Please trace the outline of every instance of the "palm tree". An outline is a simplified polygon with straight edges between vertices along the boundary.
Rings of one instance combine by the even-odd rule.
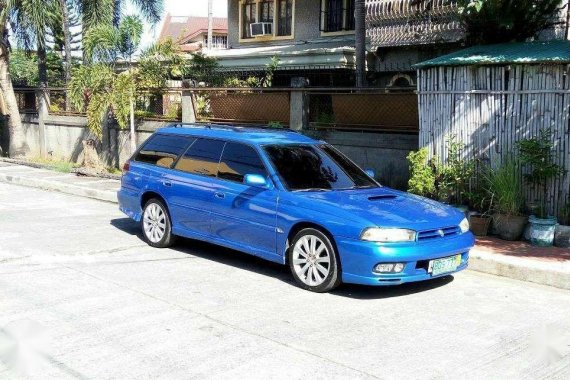
[[[26,143],[17,101],[9,74],[10,51],[10,47],[8,39],[8,17],[13,5],[12,0],[0,0],[0,91],[8,110],[9,118],[8,122],[9,136],[9,157],[18,158],[26,156],[29,152],[29,147]]]
[[[19,43],[23,46],[24,50],[29,51],[35,47],[37,51],[39,86],[42,90],[38,99],[41,104],[41,109],[45,111],[49,104],[49,97],[46,90],[48,87],[47,49],[46,36],[51,33],[52,35],[61,23],[61,18],[58,0],[12,0],[13,6],[10,13],[10,21],[13,26],[16,37]]]

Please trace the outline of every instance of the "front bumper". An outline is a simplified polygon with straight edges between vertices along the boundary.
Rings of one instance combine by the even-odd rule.
[[[474,246],[475,240],[472,233],[468,232],[460,235],[448,238],[434,239],[426,242],[395,244],[385,244],[349,239],[340,239],[336,241],[341,261],[343,282],[350,283],[379,286],[386,285],[396,285],[404,283],[427,280],[448,275],[462,270],[468,267],[469,250]],[[430,260],[452,256],[458,254],[462,255],[461,263],[455,271],[435,276],[428,273],[428,264]],[[377,263],[406,263],[403,271],[399,273],[381,274],[372,271]]]

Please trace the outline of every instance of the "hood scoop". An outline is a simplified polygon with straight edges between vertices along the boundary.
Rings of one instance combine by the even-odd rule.
[[[394,199],[398,196],[390,194],[386,194],[384,195],[377,195],[368,197],[368,200],[372,201],[385,200]]]

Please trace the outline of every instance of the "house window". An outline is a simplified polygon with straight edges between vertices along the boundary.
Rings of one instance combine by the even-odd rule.
[[[354,16],[355,4],[355,0],[321,0],[321,31],[326,33],[333,32],[352,31],[355,27],[355,20]]]
[[[212,35],[212,49],[226,49],[227,47],[227,36],[218,35],[214,35],[213,37]],[[204,35],[203,46],[206,47],[208,46],[208,39],[207,35]]]
[[[257,22],[257,0],[247,0],[241,3],[242,11],[242,38],[252,38],[250,29],[249,24]]]
[[[259,22],[273,23],[274,19],[274,0],[264,0],[259,2],[259,10],[260,8],[259,17]]]
[[[293,0],[278,0],[278,9],[277,11],[278,17],[277,36],[288,36],[292,34],[293,7]]]
[[[270,36],[277,37],[292,37],[293,33],[294,4],[295,0],[240,0],[240,13],[241,17],[240,26],[241,29],[240,34],[242,39],[253,39],[250,26],[253,23],[271,23],[272,25]]]

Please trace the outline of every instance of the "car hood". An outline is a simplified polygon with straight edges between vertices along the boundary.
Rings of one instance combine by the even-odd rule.
[[[312,203],[316,201],[321,205],[325,204],[337,210],[341,210],[365,220],[372,225],[384,227],[393,227],[408,228],[416,230],[421,230],[454,226],[459,224],[465,215],[453,207],[422,197],[384,187],[380,188],[317,192],[297,192],[296,194],[304,198]]]

